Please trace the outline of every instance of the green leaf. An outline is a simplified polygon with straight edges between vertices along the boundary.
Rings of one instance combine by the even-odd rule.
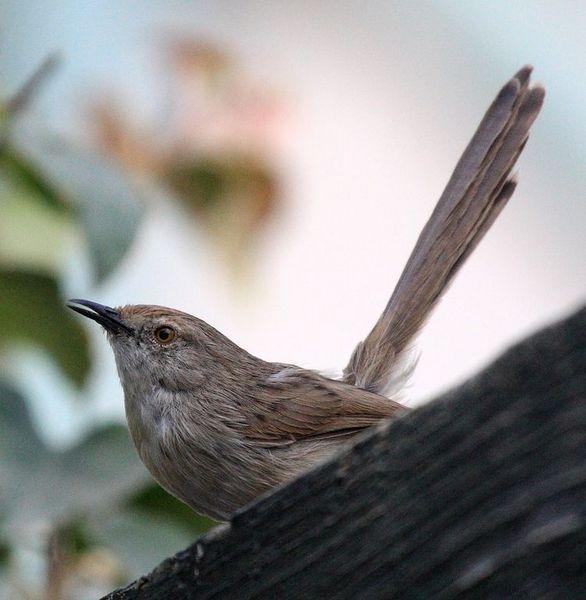
[[[244,194],[256,201],[251,204],[250,209],[255,210],[273,202],[276,196],[278,186],[275,177],[266,164],[246,156],[235,155],[214,159],[195,159],[191,161],[180,161],[168,165],[163,179],[169,187],[185,204],[193,209],[209,212],[228,210],[230,196],[240,196]]]
[[[0,479],[7,474],[5,470],[15,466],[16,475],[22,468],[26,469],[27,465],[37,462],[45,450],[45,446],[38,437],[30,421],[29,415],[24,402],[18,393],[7,385],[0,381],[0,455],[2,467],[0,471]],[[4,486],[0,484],[0,493]]]
[[[209,210],[217,209],[227,186],[225,169],[223,164],[216,161],[207,160],[203,161],[179,162],[169,166],[165,179],[172,191],[189,206]]]
[[[125,566],[129,581],[153,569],[159,562],[178,551],[186,547],[196,539],[197,534],[191,535],[168,519],[160,515],[148,515],[123,510],[97,516],[89,521],[89,529],[94,542],[105,545],[116,554]]]
[[[64,254],[64,245],[71,236],[74,223],[68,214],[59,210],[55,210],[35,191],[20,185],[9,177],[0,167],[0,263],[12,267],[40,270],[44,272],[58,274],[61,270]]]
[[[19,544],[25,527],[42,525],[59,526],[65,534],[69,552],[77,554],[105,545],[123,563],[129,580],[150,570],[163,559],[188,545],[208,529],[213,522],[198,516],[150,481],[145,469],[139,462],[126,430],[121,426],[107,426],[94,431],[80,443],[62,452],[51,450],[42,443],[30,421],[26,404],[20,395],[0,381],[0,539],[7,548]]]
[[[62,481],[68,484],[68,494],[72,494],[77,498],[76,503],[82,506],[100,505],[107,499],[108,504],[120,500],[136,490],[137,484],[143,485],[149,478],[145,468],[139,460],[126,427],[121,425],[108,425],[95,430],[76,446],[65,452],[55,454],[55,464],[62,475]],[[96,495],[104,495],[97,502]]]
[[[91,535],[88,531],[87,524],[83,518],[71,521],[61,528],[61,533],[67,548],[67,552],[73,555],[81,555],[91,550],[95,545]]]
[[[13,341],[25,341],[42,347],[54,357],[64,372],[76,383],[81,384],[88,372],[90,363],[87,337],[85,331],[65,306],[59,292],[56,280],[50,276],[31,272],[4,269],[0,269],[0,339],[0,348],[6,350]]]
[[[8,543],[3,540],[0,540],[0,572],[8,564],[10,556],[10,547]]]
[[[61,140],[48,141],[28,133],[16,132],[13,138],[18,149],[58,194],[66,198],[75,210],[85,235],[98,280],[104,279],[119,263],[129,248],[141,222],[143,206],[136,188],[125,174],[113,163],[91,152],[73,148]]]
[[[178,526],[182,528],[187,532],[193,535],[200,534],[216,524],[217,522],[209,518],[197,514],[185,504],[169,494],[154,482],[147,486],[130,499],[127,507],[148,514],[152,514],[163,515]]]
[[[21,193],[27,193],[44,203],[47,206],[60,212],[66,211],[68,207],[64,200],[59,194],[39,172],[21,155],[12,148],[7,146],[0,153],[0,176],[8,181],[14,186],[18,188]]]
[[[22,527],[32,524],[69,523],[86,514],[121,503],[149,480],[148,476],[137,456],[125,427],[118,425],[105,426],[95,430],[80,443],[64,451],[56,451],[44,446],[30,422],[28,412],[23,398],[5,384],[0,383],[0,516],[0,520],[8,537],[18,536]]]

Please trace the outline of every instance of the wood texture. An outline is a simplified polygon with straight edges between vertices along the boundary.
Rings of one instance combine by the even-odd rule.
[[[345,598],[584,598],[586,587],[586,308],[563,321],[548,328],[512,348],[486,370],[457,389],[394,422],[371,432],[345,453],[236,515],[233,520],[166,561],[140,580],[107,596],[108,600],[152,599]]]

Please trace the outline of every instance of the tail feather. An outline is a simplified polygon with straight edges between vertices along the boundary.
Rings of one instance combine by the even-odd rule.
[[[545,92],[540,86],[529,88],[531,67],[524,67],[503,87],[491,105],[458,163],[441,197],[420,236],[386,308],[366,339],[358,344],[344,372],[344,381],[377,393],[386,393],[404,364],[406,351],[455,275],[496,219],[515,190],[516,183],[510,174],[527,141],[529,130],[542,106]]]

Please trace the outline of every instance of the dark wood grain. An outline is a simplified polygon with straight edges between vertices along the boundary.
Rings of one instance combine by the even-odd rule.
[[[313,471],[236,515],[233,520],[167,560],[145,577],[106,597],[110,600],[150,599],[347,598],[580,598],[586,591],[586,308],[513,347],[487,369],[457,389],[398,420],[375,430],[337,459]]]

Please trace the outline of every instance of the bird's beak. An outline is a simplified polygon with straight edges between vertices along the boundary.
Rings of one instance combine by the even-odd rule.
[[[133,329],[127,325],[123,323],[120,314],[113,308],[87,300],[77,299],[73,299],[68,302],[67,307],[78,313],[95,321],[104,327],[108,332],[116,334],[123,330],[130,334],[133,333]],[[82,308],[81,306],[91,309]]]

